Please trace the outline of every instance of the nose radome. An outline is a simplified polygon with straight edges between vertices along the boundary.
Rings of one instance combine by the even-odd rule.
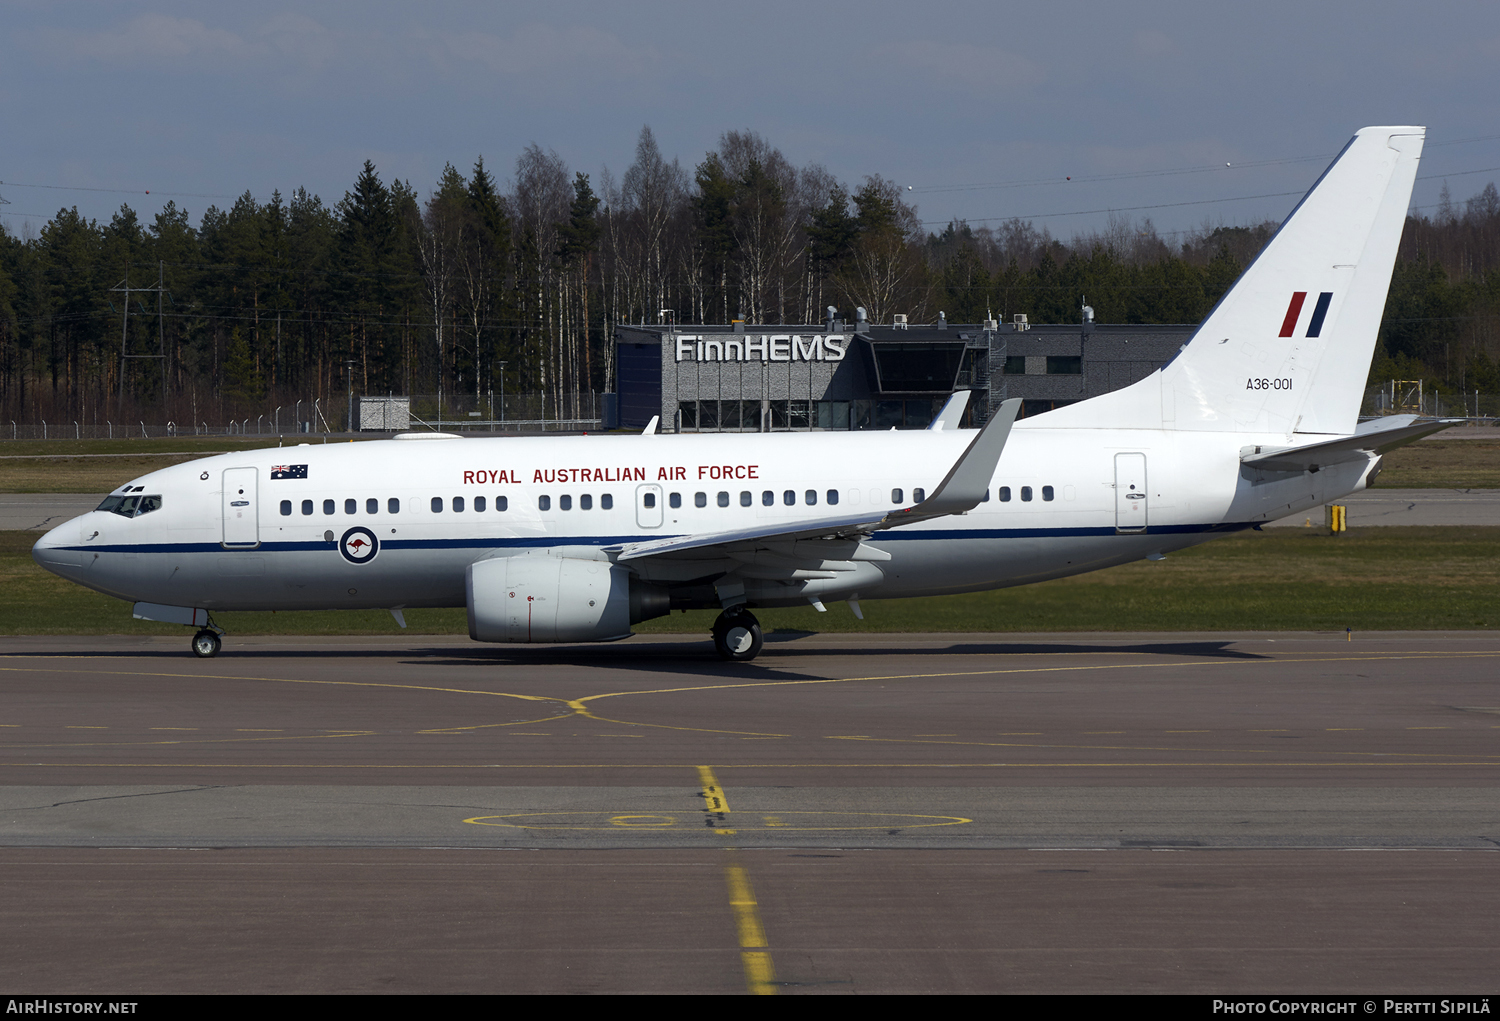
[[[56,573],[64,573],[58,569],[77,568],[81,562],[81,552],[76,549],[80,541],[80,519],[75,518],[47,532],[34,544],[32,552],[34,560],[42,567]]]

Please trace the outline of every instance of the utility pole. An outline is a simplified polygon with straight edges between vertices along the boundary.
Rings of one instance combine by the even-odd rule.
[[[119,413],[123,415],[123,400],[125,384],[125,361],[131,359],[160,359],[163,382],[163,414],[166,408],[166,359],[164,347],[164,328],[162,302],[164,290],[162,282],[164,263],[159,262],[159,281],[157,286],[134,288],[129,285],[129,271],[127,266],[126,276],[121,284],[110,289],[111,292],[123,292],[122,337],[119,396],[118,401]],[[158,297],[159,341],[159,352],[153,355],[135,354],[128,353],[128,317],[130,292],[143,293],[157,292]]]

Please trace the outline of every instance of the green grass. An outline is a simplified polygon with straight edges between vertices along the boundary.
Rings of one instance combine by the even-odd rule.
[[[867,620],[858,622],[844,603],[831,603],[823,615],[810,607],[756,611],[766,629],[823,632],[943,632],[1134,631],[1500,629],[1500,527],[1359,529],[1338,538],[1291,529],[1242,533],[1171,555],[1163,562],[1141,562],[1073,578],[979,594],[861,603]],[[128,603],[95,593],[43,571],[29,557],[35,532],[0,532],[0,634],[185,634],[184,627],[132,620]],[[384,610],[218,614],[215,619],[233,634],[395,634],[401,632]],[[404,610],[411,634],[466,634],[464,610]],[[639,633],[706,633],[716,612],[692,610],[636,625]]]

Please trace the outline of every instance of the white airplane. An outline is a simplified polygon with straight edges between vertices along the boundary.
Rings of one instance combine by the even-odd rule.
[[[221,645],[213,611],[388,608],[403,627],[402,608],[466,606],[471,638],[486,642],[585,642],[627,638],[632,624],[682,608],[721,608],[712,636],[723,658],[749,661],[762,649],[761,630],[749,608],[845,600],[859,616],[859,600],[979,591],[1040,581],[1150,558],[1314,507],[1368,486],[1384,453],[1445,426],[1405,415],[1359,424],[1357,416],[1425,134],[1420,127],[1371,127],[1353,138],[1176,357],[1149,377],[1118,391],[1017,422],[1018,400],[1005,401],[979,432],[955,428],[968,394],[956,395],[930,431],[691,435],[622,435],[477,439],[417,433],[375,442],[266,449],[221,455],[149,473],[114,492],[96,510],[49,531],[33,548],[36,562],[65,578],[135,603],[135,617],[195,626],[194,653],[213,657]]]

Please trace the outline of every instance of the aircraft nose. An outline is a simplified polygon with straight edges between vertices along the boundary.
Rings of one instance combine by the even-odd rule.
[[[70,570],[76,571],[81,563],[81,552],[77,549],[80,539],[80,520],[76,518],[45,533],[33,546],[32,555],[37,564],[54,573],[65,574]]]

